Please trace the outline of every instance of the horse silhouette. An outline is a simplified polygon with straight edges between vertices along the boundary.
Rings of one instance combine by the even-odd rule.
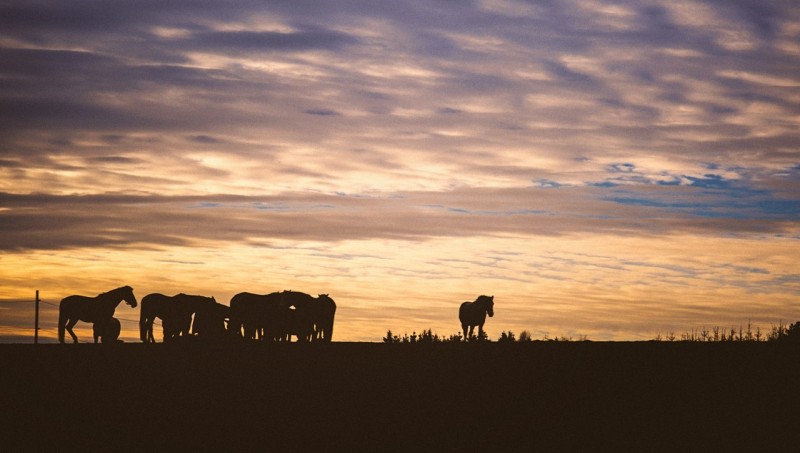
[[[282,310],[284,306],[283,298],[279,292],[262,295],[245,292],[234,295],[230,302],[230,315],[229,330],[233,335],[240,336],[246,339],[276,340],[283,336],[286,320]]]
[[[314,341],[330,342],[332,339],[334,320],[336,309],[336,305],[333,299],[327,294],[320,294],[315,301],[313,314],[314,318]]]
[[[155,343],[153,332],[153,325],[155,318],[159,318],[163,320],[163,315],[166,305],[170,303],[173,297],[158,293],[154,293],[144,296],[141,301],[139,326],[140,328],[140,337],[142,342],[147,343]]]
[[[98,337],[101,343],[115,343],[120,342],[119,337],[121,330],[121,325],[119,319],[111,317],[106,322],[101,321],[93,323],[93,334],[95,343],[98,343]]]
[[[282,304],[284,308],[282,311],[287,329],[283,338],[286,341],[291,341],[291,335],[297,336],[298,342],[308,342],[312,341],[315,331],[316,306],[317,300],[313,297],[305,293],[290,290],[281,292]]]
[[[94,323],[107,323],[113,316],[116,308],[123,300],[134,309],[137,305],[137,301],[130,286],[124,286],[93,297],[75,295],[69,296],[61,300],[59,307],[58,336],[60,343],[65,343],[65,330],[70,334],[74,343],[78,343],[78,339],[73,330],[78,321]],[[95,337],[95,344],[98,338]]]
[[[460,305],[459,314],[459,318],[464,334],[465,341],[472,337],[475,325],[479,327],[479,337],[483,337],[483,326],[485,322],[487,313],[490,318],[494,315],[493,308],[493,296],[480,295],[474,302],[464,302]]]
[[[181,337],[187,337],[194,333],[192,327],[193,316],[200,310],[209,304],[216,303],[216,300],[212,297],[180,293],[172,297],[164,306],[162,310],[162,326],[165,343]]]
[[[218,303],[212,298],[206,298],[196,300],[196,305],[192,332],[199,337],[205,339],[220,339],[224,338],[228,332],[225,321],[230,318],[230,307]]]

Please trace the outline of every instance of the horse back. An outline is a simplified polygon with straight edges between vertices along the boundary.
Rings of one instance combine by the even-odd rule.
[[[459,320],[463,323],[467,323],[469,320],[469,308],[473,305],[469,302],[464,302],[460,305],[459,312]]]
[[[460,307],[459,312],[459,319],[462,324],[473,325],[481,325],[485,322],[486,314],[484,310],[473,302],[463,302]]]
[[[59,310],[62,315],[71,318],[78,318],[87,322],[92,322],[91,319],[83,319],[91,316],[91,305],[94,300],[95,299],[90,297],[77,295],[71,295],[62,299],[59,305]]]
[[[161,316],[166,306],[173,297],[158,293],[153,293],[145,296],[141,301],[141,308],[140,308],[142,316],[152,317],[153,316]]]
[[[230,307],[236,307],[249,304],[254,300],[254,297],[259,295],[247,292],[243,292],[235,295],[231,298],[230,303]]]

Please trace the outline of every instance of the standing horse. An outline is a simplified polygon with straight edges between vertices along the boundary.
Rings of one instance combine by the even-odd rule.
[[[192,330],[192,325],[193,315],[207,306],[217,302],[213,297],[209,297],[197,295],[189,295],[181,293],[172,297],[170,301],[166,303],[162,315],[162,325],[165,342],[181,337],[185,337],[195,334]]]
[[[283,335],[285,321],[282,315],[283,300],[281,293],[275,292],[263,295],[244,292],[234,295],[230,302],[230,316],[229,329],[234,335],[253,340],[258,339],[271,341]]]
[[[480,295],[474,302],[463,302],[460,307],[459,312],[459,318],[464,334],[465,341],[470,339],[473,335],[474,327],[478,325],[479,331],[479,338],[484,336],[483,326],[485,322],[487,313],[490,318],[494,315],[493,308],[493,296]]]
[[[202,339],[221,340],[227,338],[228,330],[226,327],[226,320],[230,320],[230,307],[216,302],[212,298],[205,303],[201,303],[198,307],[195,313],[193,325],[193,331],[195,335]]]
[[[113,316],[116,308],[123,300],[134,309],[137,305],[137,301],[130,286],[124,286],[93,297],[75,295],[69,296],[61,300],[59,310],[58,334],[60,343],[65,343],[65,329],[71,336],[74,343],[78,343],[78,339],[72,328],[80,321],[94,323],[108,323]]]
[[[320,294],[316,299],[316,305],[314,309],[314,341],[331,342],[336,309],[336,305],[333,299],[327,294]]]
[[[282,312],[288,328],[284,337],[287,342],[291,342],[291,336],[295,335],[299,342],[304,342],[311,341],[314,335],[315,327],[315,311],[317,301],[314,297],[302,292],[288,290],[281,293],[283,309]]]
[[[153,325],[156,317],[163,319],[166,308],[173,298],[173,297],[158,293],[149,294],[142,298],[141,302],[139,326],[140,326],[140,337],[142,342],[147,343],[155,343],[153,332]]]

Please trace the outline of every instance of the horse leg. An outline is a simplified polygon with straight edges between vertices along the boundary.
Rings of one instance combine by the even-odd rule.
[[[474,333],[474,325],[470,325],[469,328],[469,336],[466,338],[471,339],[473,337]]]
[[[152,335],[152,328],[154,321],[154,317],[143,317],[140,321],[140,338],[143,343],[151,343]]]
[[[79,319],[75,318],[77,319],[69,319],[65,325],[65,330],[69,333],[73,340],[73,343],[78,343],[78,339],[76,335],[73,330],[73,328],[77,323]]]
[[[468,327],[466,324],[462,323],[462,328],[464,336],[464,341],[467,341],[468,339],[467,333],[468,329]]]

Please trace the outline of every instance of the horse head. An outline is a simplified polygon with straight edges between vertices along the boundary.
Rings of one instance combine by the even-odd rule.
[[[481,300],[484,307],[489,317],[493,317],[494,313],[493,308],[494,303],[493,300],[493,296],[487,296],[483,295],[478,298]]]
[[[133,288],[129,286],[125,286],[122,288],[122,299],[132,308],[137,308],[137,301],[133,292]]]

